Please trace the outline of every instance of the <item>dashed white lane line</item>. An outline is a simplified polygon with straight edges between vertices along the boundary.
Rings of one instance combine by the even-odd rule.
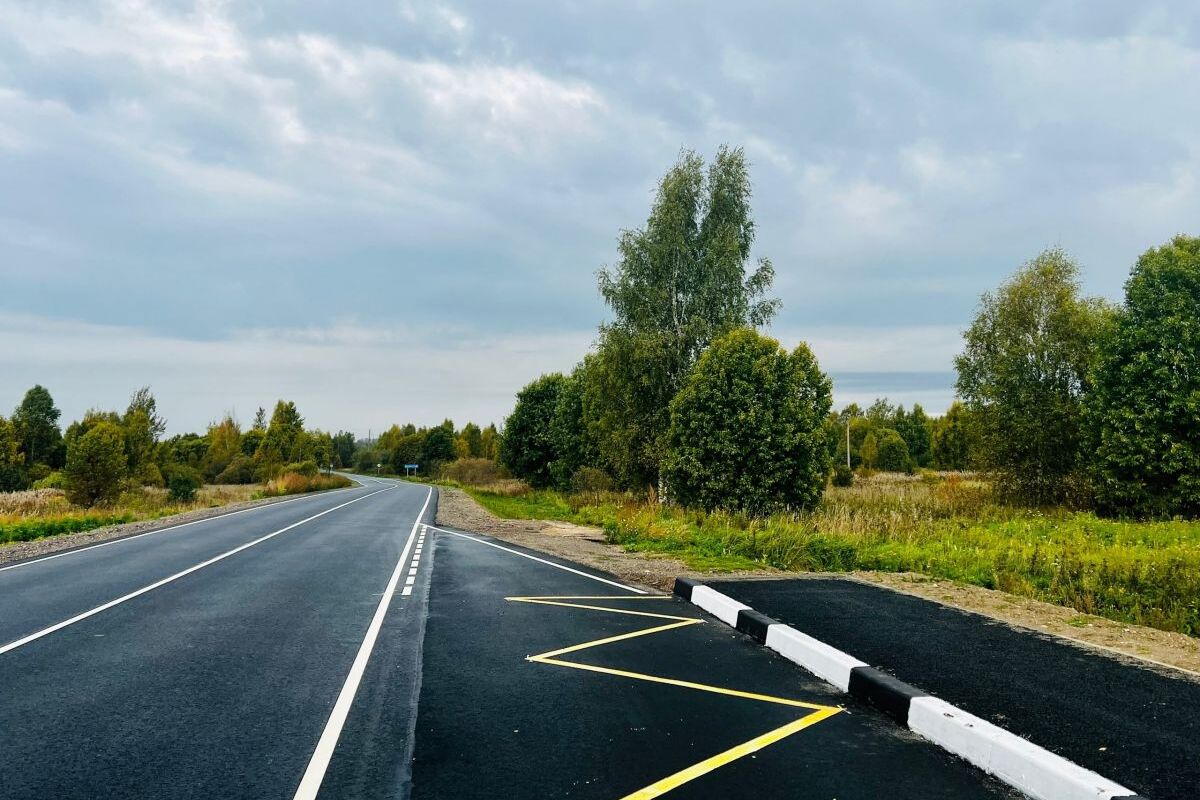
[[[327,514],[385,491],[389,491],[392,487],[378,490],[325,510],[289,525],[276,531],[229,550],[214,557],[82,613],[14,641],[0,647],[0,656],[43,637],[98,614],[168,584],[197,571]]]
[[[413,524],[411,531],[379,603],[328,720],[294,796],[294,800],[312,800],[316,798],[369,660],[392,598],[396,591],[401,575],[432,495],[431,487],[425,501]]]
[[[413,588],[412,586],[405,586],[402,590],[402,596],[409,596],[412,594]]]
[[[406,586],[410,586],[414,584],[415,582],[415,577],[410,576],[406,578],[405,584]]]

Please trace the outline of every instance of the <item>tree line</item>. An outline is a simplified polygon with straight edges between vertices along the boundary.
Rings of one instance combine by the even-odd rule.
[[[442,466],[458,459],[479,458],[496,460],[499,453],[500,434],[494,424],[483,428],[470,421],[457,430],[453,421],[448,419],[440,425],[432,427],[418,427],[414,424],[394,425],[381,434],[376,441],[362,443],[351,461],[362,472],[375,472],[382,468],[394,474],[404,474],[409,465],[417,465],[418,475],[437,476]]]
[[[174,499],[189,500],[202,483],[241,484],[265,481],[288,472],[314,476],[319,468],[350,466],[355,453],[355,438],[350,432],[331,433],[305,429],[303,418],[292,401],[278,400],[269,420],[261,407],[245,431],[230,413],[210,425],[204,434],[190,433],[164,438],[166,423],[148,386],[134,392],[124,412],[90,410],[63,431],[59,423],[61,414],[48,390],[38,384],[28,390],[10,418],[0,417],[0,492],[32,488],[63,488],[73,503],[89,506],[114,502],[125,488],[143,486],[166,487]]]
[[[647,489],[681,504],[759,513],[812,508],[831,478],[846,484],[858,468],[910,472],[918,468],[981,471],[993,478],[1002,499],[1025,504],[1087,506],[1107,515],[1200,516],[1200,238],[1181,236],[1142,255],[1133,268],[1121,305],[1081,296],[1078,265],[1060,250],[1047,250],[994,291],[985,293],[955,363],[957,400],[940,418],[880,400],[864,410],[855,405],[831,412],[831,384],[804,343],[789,352],[757,330],[778,312],[779,300],[767,296],[775,274],[770,260],[749,261],[755,236],[748,169],[742,150],[722,147],[711,164],[687,151],[661,179],[646,225],[620,234],[616,264],[599,272],[599,290],[613,317],[600,325],[596,344],[570,374],[545,374],[522,388],[500,438],[499,461],[534,487]]]

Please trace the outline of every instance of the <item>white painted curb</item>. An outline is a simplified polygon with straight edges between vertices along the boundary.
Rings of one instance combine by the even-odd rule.
[[[683,597],[732,627],[739,628],[739,616],[742,611],[752,612],[752,619],[759,631],[766,622],[765,645],[844,692],[850,692],[851,678],[857,669],[874,674],[877,684],[881,677],[913,695],[909,700],[905,725],[917,734],[1001,780],[1034,800],[1138,800],[1136,793],[1008,731],[869,668],[866,663],[791,627],[762,616],[748,606],[709,587],[680,579],[679,583],[688,583],[690,594]],[[871,679],[858,672],[859,686]]]

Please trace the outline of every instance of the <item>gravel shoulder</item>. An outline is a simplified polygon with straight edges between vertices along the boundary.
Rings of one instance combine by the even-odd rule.
[[[282,502],[306,495],[287,495],[240,502],[189,511],[181,514],[102,527],[88,531],[0,545],[0,565],[46,556],[91,545],[218,516],[241,510]]]
[[[1150,628],[1116,622],[1070,609],[981,587],[970,586],[911,573],[856,572],[851,577],[995,619],[1017,627],[1035,630],[1118,657],[1126,657],[1188,672],[1200,679],[1200,639]],[[758,570],[715,574],[694,572],[678,560],[661,555],[625,552],[621,547],[607,543],[600,529],[556,521],[499,519],[459,489],[439,487],[438,524],[488,535],[604,570],[642,587],[670,591],[677,576],[701,579],[794,578],[848,577],[844,574],[792,573],[775,570]]]

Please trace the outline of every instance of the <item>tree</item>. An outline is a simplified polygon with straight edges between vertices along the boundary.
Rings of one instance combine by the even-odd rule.
[[[242,434],[240,426],[231,414],[226,414],[221,422],[209,425],[208,432],[209,447],[206,454],[204,474],[211,481],[221,475],[242,452]]]
[[[45,465],[51,468],[62,466],[62,435],[58,423],[61,413],[57,408],[48,390],[40,385],[36,385],[26,392],[22,401],[13,413],[11,422],[15,426],[26,466]]]
[[[586,425],[583,410],[583,391],[588,365],[595,357],[589,355],[562,384],[556,402],[550,431],[553,442],[554,458],[550,466],[551,478],[557,488],[565,490],[571,487],[573,476],[582,467],[595,464],[598,458]]]
[[[0,492],[7,492],[19,490],[25,486],[24,463],[24,455],[20,449],[20,441],[16,426],[0,415]]]
[[[165,421],[157,414],[156,401],[147,385],[135,391],[120,422],[125,438],[125,447],[129,474],[136,484],[161,484],[163,479],[154,461],[155,450],[160,437],[165,431]]]
[[[304,461],[304,437],[303,420],[293,402],[280,400],[276,405],[263,439],[256,452],[255,458],[264,474],[269,475],[282,464]]]
[[[905,412],[903,406],[899,406],[896,410],[894,420],[894,428],[902,438],[912,460],[916,465],[924,467],[930,464],[932,457],[931,440],[932,436],[931,432],[932,424],[920,404],[915,404],[910,412]]]
[[[875,466],[882,471],[909,473],[913,471],[913,461],[905,441],[898,431],[893,429],[883,428],[874,433],[877,451]]]
[[[878,442],[874,431],[868,430],[862,441],[859,451],[859,459],[862,467],[869,469],[873,469],[877,466],[878,456]]]
[[[103,421],[72,441],[68,448],[65,472],[68,499],[74,504],[88,506],[111,503],[119,496],[128,471],[123,432],[115,423]]]
[[[454,460],[454,439],[453,428],[443,425],[431,429],[426,433],[421,444],[420,459],[423,471],[429,475],[434,475],[441,464]]]
[[[969,469],[973,464],[974,438],[967,408],[960,402],[955,400],[943,416],[933,422],[932,449],[933,464],[939,469],[960,471]]]
[[[599,272],[599,290],[615,319],[602,327],[595,370],[584,392],[588,427],[598,437],[603,455],[627,484],[657,481],[669,421],[669,405],[703,350],[716,338],[740,326],[766,324],[778,310],[779,301],[765,297],[775,277],[772,264],[761,258],[752,272],[746,273],[756,232],[749,204],[751,193],[748,169],[743,150],[721,147],[707,172],[702,157],[686,150],[661,180],[646,226],[621,233],[617,265]]]
[[[252,430],[257,430],[265,433],[267,427],[267,423],[265,411],[264,407],[259,407],[255,414],[252,425]]]
[[[459,437],[463,447],[463,457],[474,458],[482,457],[482,432],[478,425],[468,422],[461,431]]]
[[[501,437],[494,424],[488,424],[490,425],[481,432],[481,456],[493,460],[498,460],[500,451]]]
[[[738,329],[716,340],[701,357],[671,406],[670,451],[665,473],[672,499],[680,504],[698,506],[708,510],[723,508],[762,516],[776,511],[810,509],[823,494],[829,470],[828,454],[821,426],[831,407],[831,383],[806,345],[801,344],[789,354],[777,342],[750,329]]]
[[[514,410],[506,420],[500,451],[500,461],[517,477],[536,487],[547,487],[552,481],[550,466],[556,457],[555,443],[552,428],[557,402],[565,380],[561,373],[553,373],[540,377],[526,386],[518,393]]]
[[[1053,248],[1025,265],[995,292],[984,293],[977,316],[966,333],[964,352],[954,360],[958,371],[957,390],[979,424],[982,466],[996,474],[1000,490],[1011,498],[1035,504],[1055,503],[1066,499],[1080,482],[1082,399],[1088,389],[1088,374],[1112,312],[1102,302],[1079,297],[1078,267],[1063,251]]]
[[[1094,457],[1090,469],[1100,510],[1110,514],[1200,517],[1200,238],[1178,236],[1164,246],[1147,251],[1138,260],[1125,287],[1125,305],[1116,318],[1113,334],[1102,343],[1100,356],[1087,402],[1087,420]]]
[[[332,437],[332,441],[336,465],[341,468],[346,468],[353,465],[356,446],[354,435],[346,431],[340,431]]]

